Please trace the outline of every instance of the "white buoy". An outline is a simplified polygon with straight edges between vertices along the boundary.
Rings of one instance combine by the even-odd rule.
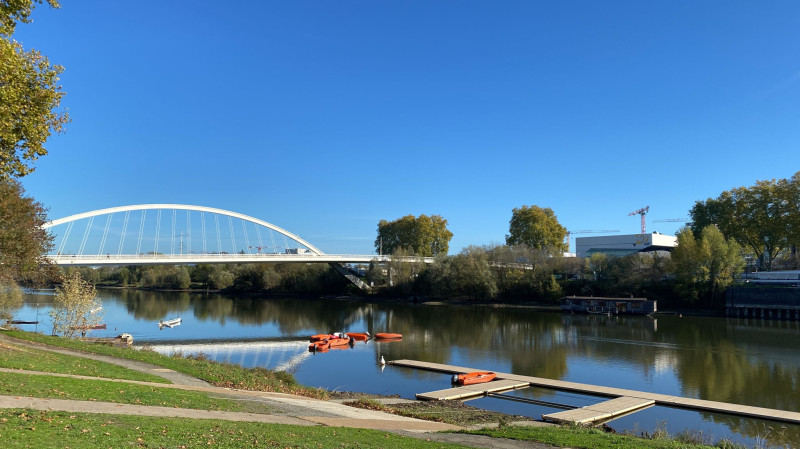
[[[380,359],[380,365],[383,366],[386,364],[384,357],[381,354]]]

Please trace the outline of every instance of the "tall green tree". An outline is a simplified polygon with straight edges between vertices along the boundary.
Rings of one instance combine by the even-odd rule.
[[[14,283],[29,285],[44,282],[53,274],[53,267],[45,256],[52,247],[52,237],[42,227],[47,221],[45,208],[30,197],[26,196],[23,188],[17,181],[10,179],[0,179],[0,285],[10,285]]]
[[[708,225],[701,232],[701,239],[696,239],[693,232],[685,227],[678,235],[678,243],[671,256],[673,269],[680,293],[691,302],[700,302],[709,307],[716,307],[720,305],[721,294],[733,281],[734,275],[740,272],[744,267],[745,262],[739,244],[733,239],[726,239],[720,230],[715,225]]]
[[[61,132],[65,124],[70,121],[67,112],[58,110],[64,94],[59,83],[59,77],[63,70],[61,66],[51,64],[48,59],[36,50],[24,50],[20,44],[11,38],[17,22],[25,23],[30,21],[30,15],[35,3],[43,3],[35,0],[0,0],[0,178],[23,176],[33,171],[32,163],[48,152],[44,146],[45,142],[53,132]],[[54,0],[46,0],[52,7],[59,7],[58,2]]]
[[[375,241],[375,249],[382,254],[392,254],[397,249],[401,248],[412,251],[416,256],[431,257],[441,254],[447,254],[449,247],[449,242],[453,235],[447,228],[447,220],[438,215],[427,216],[423,214],[418,217],[408,215],[393,221],[381,220],[378,225],[377,237]]]
[[[726,238],[732,238],[757,257],[764,269],[771,269],[774,259],[797,244],[800,239],[800,205],[800,171],[790,179],[758,181],[753,186],[735,188],[721,193],[718,197],[696,202],[690,212],[693,223],[691,228],[696,238],[700,238],[701,231],[710,225],[715,225]]]
[[[509,233],[506,237],[506,244],[512,246],[524,244],[533,249],[544,250],[552,254],[562,253],[568,249],[564,240],[567,235],[567,229],[561,225],[552,209],[525,205],[520,208],[513,208],[509,229]]]

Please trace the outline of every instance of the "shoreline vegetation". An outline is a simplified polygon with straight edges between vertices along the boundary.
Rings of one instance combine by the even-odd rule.
[[[8,330],[0,333],[0,368],[26,371],[1,377],[0,386],[6,395],[108,402],[214,411],[243,411],[251,413],[271,413],[268,407],[225,398],[215,394],[177,390],[155,386],[164,384],[132,385],[110,380],[140,379],[141,373],[129,372],[115,365],[79,357],[77,353],[93,353],[121,359],[143,362],[207,381],[213,385],[239,390],[277,392],[326,400],[340,400],[352,406],[434,421],[451,423],[466,428],[455,439],[465,446],[449,445],[437,441],[433,434],[422,434],[418,440],[383,431],[321,426],[306,427],[287,425],[171,418],[168,428],[162,418],[24,409],[0,409],[0,435],[14,447],[45,447],[54,437],[74,448],[94,448],[98,444],[119,447],[132,444],[141,446],[178,447],[226,442],[220,447],[318,447],[319,441],[329,441],[331,446],[386,447],[470,447],[470,434],[572,448],[745,448],[726,439],[711,444],[707,436],[686,432],[671,436],[662,430],[650,434],[628,435],[578,427],[520,425],[527,418],[480,410],[458,402],[430,403],[409,400],[406,404],[384,404],[380,397],[355,393],[336,393],[298,385],[290,374],[209,361],[201,357],[167,356],[145,349],[121,348],[89,343],[74,339]],[[71,355],[52,353],[53,348],[74,351]],[[73,375],[90,376],[74,379]]]

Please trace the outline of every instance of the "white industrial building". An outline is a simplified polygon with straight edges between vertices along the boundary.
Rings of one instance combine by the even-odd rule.
[[[588,237],[576,237],[576,251],[578,257],[589,257],[595,253],[603,253],[609,256],[620,257],[635,253],[671,252],[677,245],[677,237],[673,235],[666,235],[655,232],[651,233],[620,235]]]

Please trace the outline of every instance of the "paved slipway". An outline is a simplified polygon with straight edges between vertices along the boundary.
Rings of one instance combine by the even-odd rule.
[[[172,370],[136,361],[54,347],[12,338],[0,333],[0,342],[11,345],[29,347],[106,362],[164,378],[173,383],[167,384],[111,379],[101,379],[107,381],[145,385],[156,387],[208,392],[225,398],[254,401],[264,404],[273,413],[265,414],[184,409],[103,402],[37,398],[0,395],[0,408],[20,408],[74,412],[79,413],[96,413],[223,420],[301,425],[323,425],[382,430],[420,439],[459,444],[469,447],[507,449],[552,449],[551,445],[447,432],[462,429],[453,425],[404,417],[383,412],[350,407],[335,401],[326,401],[279,393],[258,392],[217,387],[206,382]],[[98,380],[94,377],[25,371],[33,374]],[[0,369],[0,372],[20,372],[20,370]]]

